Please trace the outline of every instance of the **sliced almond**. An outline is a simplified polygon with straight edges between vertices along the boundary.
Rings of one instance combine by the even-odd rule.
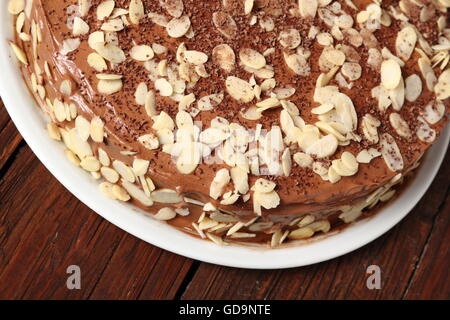
[[[170,129],[172,132],[173,128],[174,130],[175,124],[173,120],[165,111],[161,112],[154,122],[152,128],[157,131],[164,129]]]
[[[183,174],[189,174],[193,173],[199,164],[201,160],[202,155],[199,149],[197,144],[192,142],[186,144],[178,157],[176,165],[179,172]]]
[[[391,113],[389,117],[391,125],[397,133],[399,135],[405,138],[408,138],[412,136],[410,129],[407,122],[400,116],[400,114],[393,112],[395,113]]]
[[[435,141],[437,135],[435,130],[431,128],[428,124],[422,117],[418,117],[419,124],[418,128],[416,132],[417,135],[420,140],[427,143],[431,143]]]
[[[299,152],[295,154],[294,154],[293,158],[296,163],[301,167],[307,168],[312,166],[314,159],[309,155],[305,153]]]
[[[187,33],[191,26],[191,22],[188,16],[183,16],[179,18],[175,18],[170,21],[169,22],[166,27],[166,30],[170,37],[175,38],[179,38],[183,36]]]
[[[418,59],[418,64],[421,71],[423,77],[427,86],[428,90],[433,92],[435,89],[435,87],[437,80],[435,73],[433,69],[430,64],[430,62],[428,58],[423,58],[423,57]]]
[[[341,159],[342,163],[344,166],[352,171],[357,172],[359,166],[357,161],[355,157],[352,153],[348,152],[344,152],[341,156]]]
[[[92,53],[88,55],[87,61],[89,65],[90,66],[95,70],[98,72],[102,72],[106,70],[107,69],[107,65],[104,59],[99,54],[95,53]]]
[[[234,99],[244,103],[248,103],[254,99],[254,92],[252,86],[246,81],[236,77],[232,76],[231,76],[226,79],[226,87],[227,91]]]
[[[290,232],[288,236],[289,239],[298,240],[300,240],[310,238],[314,235],[314,230],[308,227],[304,227]]]
[[[87,15],[92,5],[92,4],[91,0],[79,0],[78,3],[80,16],[83,17]]]
[[[412,26],[407,26],[402,29],[397,35],[396,44],[396,49],[397,55],[405,61],[408,61],[412,54],[414,50],[417,40],[417,35],[415,31]]]
[[[90,135],[90,123],[87,119],[82,116],[78,116],[75,120],[75,127],[77,131],[78,135],[83,141],[87,141]]]
[[[131,197],[132,197],[138,201],[143,205],[147,207],[149,207],[153,205],[153,200],[145,194],[145,192],[139,188],[139,187],[132,183],[128,181],[124,180],[123,182],[122,180],[122,185]]]
[[[256,69],[260,69],[264,67],[266,64],[266,60],[264,56],[255,50],[248,48],[244,48],[239,52],[239,56],[241,60],[242,63],[248,67]]]
[[[308,147],[305,151],[308,154],[313,155],[320,159],[320,158],[324,158],[328,157],[332,155],[336,152],[338,145],[338,141],[334,135],[330,134],[320,139]]]
[[[55,139],[53,140],[60,141],[61,139],[61,134],[58,127],[55,123],[51,122],[47,124],[47,132],[50,138]]]
[[[160,0],[160,3],[167,11],[172,17],[179,18],[182,14],[184,10],[184,5],[182,0]]]
[[[97,52],[100,55],[105,59],[113,63],[118,64],[123,63],[126,59],[126,58],[125,54],[122,49],[117,46],[113,44],[95,43],[94,48]]]
[[[233,50],[229,45],[225,44],[222,44],[217,46],[213,49],[212,56],[213,54],[213,59],[219,66],[219,67],[227,72],[230,72],[234,70],[235,66],[235,59],[236,61],[235,55]]]
[[[184,52],[184,57],[188,63],[196,65],[200,65],[205,64],[208,60],[208,56],[205,54],[201,52],[193,50],[188,50]]]
[[[24,51],[14,43],[13,42],[9,42],[11,47],[12,48],[15,55],[20,62],[26,65],[28,65],[28,60]]]
[[[119,80],[101,80],[98,82],[97,89],[100,94],[109,95],[116,93],[122,90],[123,84],[121,79],[117,79]]]
[[[97,79],[102,80],[117,80],[122,79],[122,75],[114,74],[109,74],[101,73],[103,74],[98,74],[96,75]]]
[[[269,193],[273,191],[275,189],[276,185],[274,182],[261,178],[257,180],[252,188],[255,192],[262,193]]]
[[[171,208],[165,207],[166,208],[161,208],[154,216],[155,219],[162,221],[166,221],[174,219],[177,215],[175,211]]]
[[[145,45],[138,45],[140,46],[135,46],[131,49],[130,54],[130,55],[134,60],[144,62],[153,59],[154,55],[154,53],[152,47]]]
[[[255,201],[261,206],[266,209],[268,210],[273,209],[279,206],[280,202],[280,198],[276,191],[272,191],[268,193],[265,193],[255,192],[253,196]]]
[[[292,55],[284,54],[284,58],[287,66],[297,75],[307,77],[310,73],[311,69],[308,63],[304,57],[300,55],[296,54],[290,54]]]
[[[439,101],[433,101],[427,104],[423,113],[423,117],[428,123],[432,125],[436,124],[444,117],[446,110],[444,103],[438,100]]]
[[[102,194],[108,198],[113,200],[117,200],[117,198],[114,194],[112,190],[114,185],[108,182],[102,182],[99,186],[100,191]]]
[[[129,7],[129,15],[131,23],[135,24],[139,24],[140,20],[145,17],[144,6],[141,0],[131,0]]]
[[[405,94],[406,100],[410,101],[408,102],[413,102],[417,100],[420,96],[422,92],[422,83],[421,78],[416,74],[412,74],[414,75],[411,75],[405,79]]]
[[[172,204],[179,203],[184,201],[182,197],[178,195],[176,191],[169,189],[159,189],[157,190],[156,190],[151,193],[151,197],[155,202],[168,204]]]
[[[318,1],[316,0],[298,0],[299,11],[300,15],[304,18],[314,18],[316,15],[318,8]]]
[[[210,186],[210,194],[209,192],[210,197],[214,199],[218,199],[222,194],[223,192],[223,188],[229,183],[231,178],[230,177],[229,171],[227,169],[223,168],[217,172]]]
[[[89,26],[85,21],[78,17],[75,17],[72,32],[74,36],[78,36],[88,34],[89,32]]]
[[[63,140],[68,148],[74,153],[81,159],[93,155],[92,149],[89,143],[80,138],[76,129],[75,128],[70,130],[69,130],[67,134],[62,134]]]
[[[395,89],[389,90],[389,96],[392,103],[393,108],[397,111],[401,110],[404,104],[405,100],[405,84],[403,78],[401,77],[398,85]]]
[[[146,99],[148,93],[148,89],[146,83],[144,82],[140,82],[137,87],[134,95],[136,103],[140,105],[145,105]]]
[[[13,15],[17,15],[22,12],[25,8],[25,0],[9,0],[8,5],[8,12]]]
[[[390,170],[395,172],[403,170],[404,164],[403,158],[396,142],[394,138],[390,134],[386,133],[381,136],[381,144],[382,148],[381,152],[386,164]]]
[[[281,158],[282,162],[282,167],[283,173],[285,176],[289,176],[291,172],[292,168],[292,160],[291,153],[289,148],[286,148],[283,153]]]
[[[343,64],[341,70],[342,73],[348,80],[353,81],[357,80],[361,77],[362,73],[362,69],[359,63],[351,63],[347,62]]]
[[[115,1],[111,0],[107,0],[100,3],[97,7],[97,19],[102,21],[109,17],[112,13],[114,9],[115,5]]]
[[[346,59],[346,57],[344,53],[342,51],[334,49],[327,49],[329,50],[324,50],[322,54],[323,58],[325,59],[334,66],[342,66],[344,63]]]
[[[221,11],[217,12],[213,12],[213,22],[215,26],[221,34],[230,39],[232,39],[236,37],[238,30],[237,24],[231,16],[225,12]]]
[[[85,170],[91,172],[96,172],[100,170],[100,163],[96,158],[92,156],[88,156],[88,157],[83,158],[80,163],[80,166]]]
[[[90,135],[93,141],[99,143],[103,142],[104,136],[104,124],[100,117],[96,116],[91,120],[90,127]]]
[[[298,47],[301,43],[301,37],[299,31],[296,29],[289,29],[284,31],[283,31],[279,34],[279,38],[280,44],[284,47],[288,49],[294,49]]]
[[[155,82],[155,89],[158,90],[161,96],[166,96],[164,97],[171,96],[173,93],[173,88],[171,84],[165,79],[163,78],[161,78],[156,81]]]
[[[118,160],[115,160],[112,164],[114,169],[119,173],[122,178],[131,183],[134,183],[136,179],[132,169],[123,162]]]
[[[146,148],[150,150],[155,150],[159,148],[159,141],[158,137],[151,133],[150,134],[146,134],[142,136],[140,136],[137,140]]]
[[[254,5],[254,0],[245,0],[244,3],[244,14],[247,15],[251,13]]]
[[[113,184],[118,182],[120,178],[119,174],[113,169],[108,167],[102,167],[100,170],[100,171],[102,175],[108,182],[113,183]]]
[[[450,68],[447,68],[439,77],[438,81],[434,88],[434,91],[436,94],[437,99],[442,100],[444,100],[450,97]]]
[[[391,59],[383,62],[381,66],[381,82],[384,87],[389,90],[390,89],[394,89],[399,85],[402,78],[402,75],[400,65],[395,60]]]
[[[206,96],[203,97],[198,100],[198,106],[199,110],[203,111],[207,111],[212,110],[216,107],[222,102],[224,97],[223,93],[218,93],[220,94],[214,94]]]
[[[377,129],[381,124],[381,122],[373,116],[369,114],[366,114],[363,118],[362,122],[362,126],[363,132],[365,136],[369,143],[374,144],[378,143],[379,139],[378,133],[378,129]]]
[[[104,32],[100,31],[95,31],[90,34],[88,38],[88,43],[89,47],[95,50],[95,47],[97,43],[105,43],[105,36]]]

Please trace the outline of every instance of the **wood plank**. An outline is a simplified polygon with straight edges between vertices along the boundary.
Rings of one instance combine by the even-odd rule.
[[[190,261],[163,251],[138,240],[106,221],[89,209],[69,193],[43,166],[27,146],[21,150],[0,183],[0,202],[2,209],[0,213],[0,299],[67,299],[106,298],[110,299],[142,296],[143,298],[154,297],[170,299],[174,296],[190,265]],[[66,270],[69,265],[78,265],[81,269],[81,290],[68,290],[66,286],[67,275]],[[156,279],[165,279],[155,285]]]
[[[425,196],[405,220],[384,236],[365,247],[343,257],[312,266],[287,270],[259,271],[228,268],[207,264],[202,264],[182,297],[184,299],[382,299],[394,299],[401,298],[407,288],[423,250],[433,229],[433,223],[441,205],[448,196],[450,166],[443,166],[437,178]],[[441,282],[445,282],[445,289],[433,291],[435,297],[448,298],[449,293],[447,276],[444,272],[449,269],[441,269],[437,266],[432,266],[436,269],[436,273],[425,272],[424,276],[419,276],[410,288],[409,295],[413,296],[419,292],[423,282],[432,275],[437,278],[428,286]],[[379,265],[382,272],[382,290],[369,290],[366,285],[366,270],[369,265]],[[436,245],[427,250],[439,255],[439,259],[448,259],[448,248],[440,248]],[[449,223],[448,209],[444,219]],[[444,163],[450,162],[449,152]],[[434,264],[433,260],[427,259],[427,263]]]
[[[150,245],[128,234],[125,240],[120,243],[111,260],[95,288],[90,296],[91,299],[101,299],[108,298],[112,296],[119,299],[172,299],[175,295],[190,267],[193,261],[174,254],[173,254]]]
[[[442,206],[433,226],[433,230],[424,249],[424,251],[417,266],[416,271],[412,278],[409,286],[405,293],[405,299],[450,299],[450,282],[448,278],[450,267],[450,221],[449,217],[450,211],[450,197],[447,196],[446,203]]]
[[[0,96],[0,131],[3,129],[10,120],[9,114],[7,112],[3,102]]]
[[[10,157],[18,147],[23,140],[12,121],[11,120],[0,98],[0,141],[2,142],[0,146],[0,170],[5,165]]]

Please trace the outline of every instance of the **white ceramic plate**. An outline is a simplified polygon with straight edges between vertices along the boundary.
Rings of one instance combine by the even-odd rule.
[[[207,241],[197,239],[155,220],[131,206],[107,199],[99,192],[98,184],[90,175],[75,167],[66,159],[62,143],[55,142],[48,137],[45,129],[46,121],[27,90],[7,41],[12,35],[12,18],[7,14],[6,5],[2,4],[0,8],[0,94],[11,117],[20,132],[33,151],[46,167],[71,193],[97,213],[120,228],[149,243],[172,252],[195,259],[215,264],[237,267],[259,269],[276,269],[303,266],[320,262],[340,256],[359,248],[379,237],[394,226],[407,215],[424,194],[434,178],[445,155],[450,138],[450,127],[443,133],[441,138],[429,151],[423,164],[411,185],[394,201],[390,203],[372,218],[361,221],[349,227],[342,232],[308,244],[272,250],[240,246],[221,247]]]

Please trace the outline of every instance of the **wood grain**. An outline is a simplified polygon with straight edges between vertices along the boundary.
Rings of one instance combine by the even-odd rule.
[[[312,266],[287,270],[261,271],[227,268],[193,261],[159,249],[129,235],[103,219],[73,197],[42,165],[23,141],[1,104],[0,100],[0,261],[0,299],[250,299],[450,299],[450,285],[447,272],[450,268],[450,227],[449,166],[443,166],[429,191],[404,221],[388,233],[367,246],[340,258]],[[366,268],[372,264],[380,266],[382,273],[382,290],[368,290],[366,284]],[[80,266],[82,273],[82,290],[67,290],[67,268],[70,264]],[[448,153],[444,163],[449,163],[450,157]]]
[[[20,135],[12,122],[9,117],[7,113],[3,103],[0,98],[0,142],[1,140],[0,149],[0,172],[22,141],[22,137]]]

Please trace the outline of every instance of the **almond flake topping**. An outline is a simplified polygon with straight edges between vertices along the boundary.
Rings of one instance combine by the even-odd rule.
[[[422,92],[422,82],[421,78],[417,75],[413,74],[411,75],[405,79],[405,97],[407,101],[412,102],[416,101],[420,96]]]
[[[25,0],[9,0],[8,5],[8,12],[13,15],[17,15],[25,9]]]
[[[384,87],[389,90],[390,89],[395,89],[400,83],[402,77],[400,65],[395,60],[391,59],[383,62],[381,66],[381,82]]]
[[[102,72],[106,70],[108,68],[106,63],[103,57],[96,53],[92,53],[88,55],[87,61],[90,67],[91,67],[98,72]]]
[[[177,215],[175,211],[171,208],[166,207],[161,209],[153,216],[153,217],[158,220],[163,221],[171,220],[175,218]]]
[[[245,103],[249,102],[253,100],[255,95],[252,87],[248,82],[239,78],[232,76],[231,76],[226,79],[226,87],[227,91],[234,99],[239,101]]]
[[[279,38],[280,44],[284,47],[288,49],[296,49],[301,43],[301,37],[299,31],[295,29],[291,29],[283,31],[279,34]]]
[[[214,12],[213,15],[213,23],[220,33],[226,37],[230,39],[232,39],[236,37],[238,30],[237,24],[231,16],[224,12],[220,11],[218,12]]]
[[[74,36],[78,36],[87,34],[88,32],[89,34],[89,26],[85,21],[78,17],[75,17],[74,22],[73,28],[72,32]]]
[[[298,0],[299,11],[301,16],[304,18],[314,18],[316,15],[318,7],[318,1],[316,0]]]
[[[154,55],[153,49],[149,46],[145,45],[138,45],[140,46],[135,46],[131,49],[130,56],[135,60],[144,62],[153,59]]]
[[[225,44],[222,44],[217,46],[213,49],[212,54],[214,62],[218,64],[220,68],[226,71],[226,72],[230,72],[234,70],[235,66],[236,60],[235,54],[233,50],[229,45]]]
[[[107,0],[109,1],[104,1],[99,4],[97,8],[97,19],[102,21],[109,17],[112,13],[114,9],[115,5],[115,1],[111,0]]]
[[[231,178],[230,177],[229,171],[227,169],[223,168],[217,172],[211,184],[210,189],[210,197],[217,200],[222,194],[223,192],[223,188],[229,183]]]
[[[412,135],[407,122],[397,113],[393,112],[395,113],[391,113],[389,117],[391,125],[394,128],[398,135],[403,136],[401,137],[408,138],[412,136]]]
[[[175,18],[168,22],[166,29],[169,36],[173,38],[179,38],[185,35],[188,31],[191,26],[191,24],[190,20],[188,16],[183,16],[179,18]]]
[[[182,0],[160,0],[160,3],[163,8],[167,10],[167,11],[172,17],[177,18],[181,17],[183,13],[184,9],[184,5]]]
[[[245,66],[255,69],[259,69],[263,68],[266,64],[266,60],[264,56],[255,50],[249,48],[245,48],[240,51],[239,54],[241,61]]]
[[[122,90],[123,84],[123,83],[121,79],[116,79],[118,80],[99,80],[97,87],[98,92],[105,95],[111,95],[118,92]]]
[[[382,135],[381,142],[382,149],[381,152],[386,164],[390,170],[395,172],[403,170],[404,164],[403,158],[396,142],[394,138],[390,134],[386,133]]]
[[[415,31],[411,26],[407,26],[400,31],[397,36],[396,43],[396,47],[397,55],[405,61],[408,61],[412,54],[414,50],[417,40],[417,35]]]
[[[143,4],[141,0],[132,0],[130,1],[129,10],[129,15],[131,23],[135,24],[139,24],[140,20],[145,16]]]

